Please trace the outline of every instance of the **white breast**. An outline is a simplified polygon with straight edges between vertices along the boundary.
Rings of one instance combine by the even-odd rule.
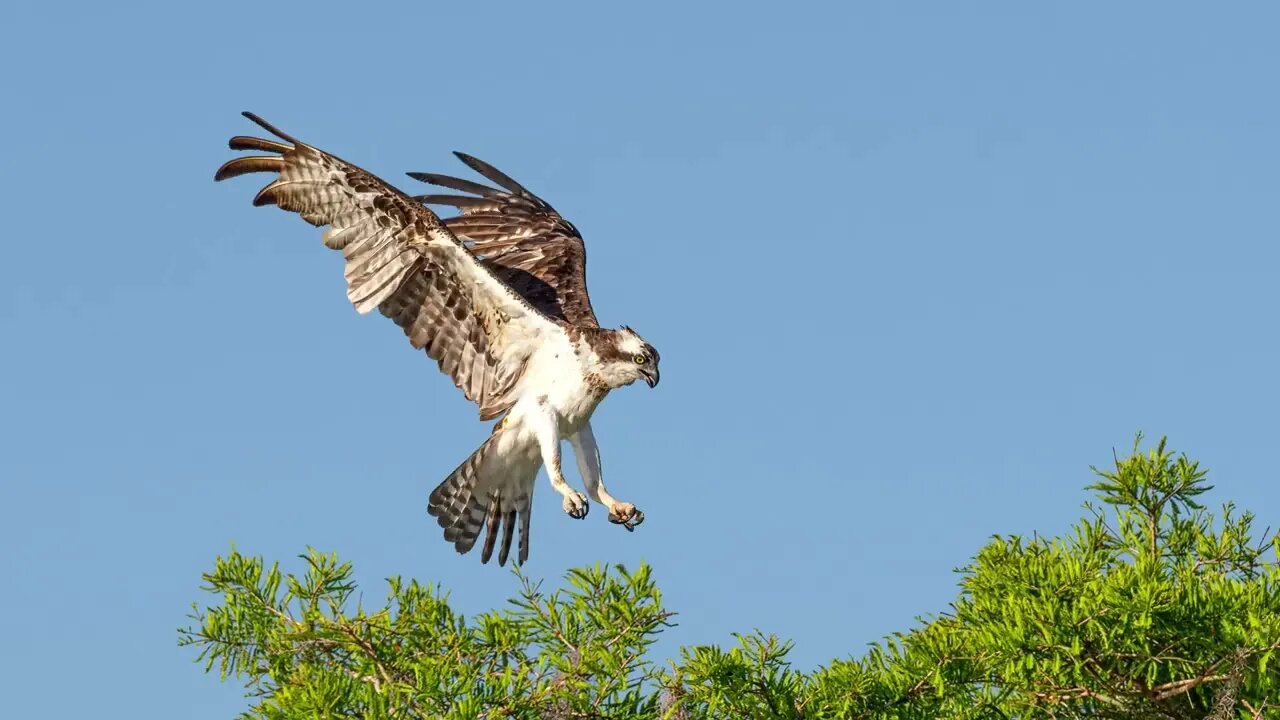
[[[531,358],[522,379],[520,392],[521,402],[540,401],[550,405],[559,416],[562,434],[573,434],[588,420],[601,399],[586,382],[584,371],[574,347],[566,335],[558,335],[545,341]]]

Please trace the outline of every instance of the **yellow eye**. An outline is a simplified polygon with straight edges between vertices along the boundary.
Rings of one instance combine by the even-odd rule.
[[[642,355],[637,355],[633,357],[635,364],[644,364],[647,362],[647,358]]]

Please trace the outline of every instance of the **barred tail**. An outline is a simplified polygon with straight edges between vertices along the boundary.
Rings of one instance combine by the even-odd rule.
[[[430,495],[428,512],[444,530],[444,537],[461,555],[470,552],[483,529],[488,528],[481,554],[482,564],[490,561],[501,528],[502,534],[498,558],[499,565],[505,565],[510,551],[518,515],[520,527],[518,563],[523,564],[528,558],[529,498],[533,478],[515,477],[512,469],[498,459],[495,451],[502,431],[497,431],[492,435],[444,480]]]

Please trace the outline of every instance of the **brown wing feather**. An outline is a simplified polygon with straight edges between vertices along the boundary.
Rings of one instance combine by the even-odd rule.
[[[362,169],[286,135],[249,112],[244,115],[289,144],[241,136],[231,139],[232,149],[274,152],[279,155],[241,157],[227,162],[217,171],[216,180],[257,172],[276,172],[279,176],[256,195],[254,204],[272,204],[297,213],[310,224],[330,227],[324,234],[325,245],[344,254],[348,298],[362,314],[376,308],[402,328],[413,346],[424,350],[471,400],[478,403],[483,420],[498,416],[514,403],[512,391],[527,360],[541,337],[563,330],[496,273],[475,258],[431,210]]]
[[[576,228],[547,203],[490,165],[463,153],[455,153],[464,163],[505,190],[450,176],[431,173],[409,173],[410,177],[434,185],[472,194],[467,196],[434,194],[415,196],[415,200],[431,205],[447,205],[460,209],[461,215],[444,219],[446,226],[462,239],[489,270],[517,292],[530,304],[549,317],[579,327],[599,327],[588,296],[585,271],[586,257],[584,241]]]

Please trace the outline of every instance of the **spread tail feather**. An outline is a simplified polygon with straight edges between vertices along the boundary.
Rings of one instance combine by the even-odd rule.
[[[504,565],[510,552],[518,514],[520,527],[518,563],[523,564],[528,558],[528,522],[532,477],[517,477],[523,474],[501,461],[496,451],[502,432],[498,431],[491,436],[432,491],[427,510],[444,530],[444,536],[461,555],[472,549],[486,525],[488,529],[481,553],[481,563],[488,563],[497,546],[499,565]],[[501,529],[501,544],[497,543]]]

